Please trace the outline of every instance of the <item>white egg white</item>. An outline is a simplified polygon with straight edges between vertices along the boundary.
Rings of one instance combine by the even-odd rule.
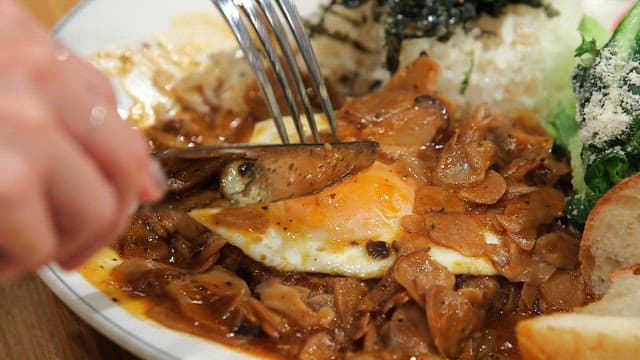
[[[269,266],[285,271],[295,271],[316,272],[366,278],[380,277],[393,263],[395,258],[391,249],[392,244],[401,235],[400,218],[412,213],[414,202],[414,187],[412,182],[395,173],[389,165],[376,163],[369,168],[336,185],[330,187],[315,195],[273,203],[266,206],[254,206],[259,216],[264,216],[268,225],[264,228],[241,229],[220,223],[217,217],[224,209],[204,209],[191,211],[191,216],[226,239],[230,243],[244,251],[248,256]],[[372,250],[371,246],[377,247],[378,251]]]
[[[447,268],[447,270],[454,274],[462,274],[488,276],[497,275],[498,273],[491,261],[484,257],[469,257],[451,249],[439,246],[432,246],[429,251],[430,257],[440,264]]]
[[[269,120],[260,121],[255,125],[251,136],[248,142],[250,144],[276,144],[280,143],[280,138],[274,124],[273,120],[269,119]],[[283,118],[283,119],[288,136],[291,142],[296,142],[299,140],[293,120],[290,116],[283,117]],[[326,117],[322,114],[315,114],[315,121],[319,132],[328,132],[330,128]],[[305,134],[310,134],[311,132],[308,123],[303,116],[302,123]]]
[[[413,212],[415,183],[394,172],[392,166],[377,162],[369,168],[315,195],[277,202],[261,208],[268,224],[264,229],[243,229],[218,222],[215,217],[225,210],[220,208],[196,209],[190,213],[193,218],[224,238],[231,244],[239,248],[249,257],[268,266],[284,271],[312,272],[364,278],[381,277],[393,264],[396,259],[391,245],[402,233],[399,219]],[[454,250],[434,245],[430,250],[430,256],[454,274],[497,275],[497,270],[487,258],[465,256]],[[257,124],[249,142],[256,144],[279,143],[279,138],[272,121],[268,120]],[[384,243],[389,251],[385,257],[372,252],[369,246],[374,243],[383,247],[380,242]],[[486,231],[483,236],[488,244],[498,244],[501,238]],[[297,138],[291,119],[284,118],[291,139]],[[318,116],[320,131],[328,129],[326,118]]]

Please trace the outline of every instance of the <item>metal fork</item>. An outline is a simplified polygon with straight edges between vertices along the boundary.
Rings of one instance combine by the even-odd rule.
[[[224,17],[231,28],[251,66],[274,120],[282,143],[289,144],[290,140],[287,134],[281,110],[267,72],[265,61],[269,63],[274,73],[294,122],[301,144],[306,142],[297,99],[301,102],[315,143],[320,143],[320,136],[315,122],[314,113],[299,67],[289,40],[288,29],[298,47],[311,79],[313,89],[320,102],[330,126],[334,142],[337,142],[337,128],[330,98],[309,39],[306,34],[303,22],[292,0],[211,0]],[[259,44],[255,43],[253,34],[257,34]],[[284,61],[281,61],[279,54],[283,55]],[[271,40],[276,39],[277,44]]]

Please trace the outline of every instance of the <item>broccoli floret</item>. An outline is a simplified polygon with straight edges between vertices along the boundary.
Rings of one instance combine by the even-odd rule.
[[[572,174],[580,186],[574,180],[574,194],[567,202],[567,215],[574,224],[581,226],[585,223],[588,215],[597,200],[612,187],[626,177],[640,171],[640,3],[637,3],[623,20],[606,44],[598,51],[597,39],[583,37],[583,42],[576,51],[576,55],[581,57],[581,63],[577,66],[573,76],[574,90],[576,97],[576,118],[581,130],[576,135],[582,146],[579,162],[585,172]]]

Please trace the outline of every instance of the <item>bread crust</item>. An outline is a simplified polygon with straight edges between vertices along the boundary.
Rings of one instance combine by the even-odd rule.
[[[522,359],[527,360],[620,359],[637,359],[640,352],[640,333],[624,333],[631,328],[640,326],[640,320],[635,320],[615,317],[571,313],[546,316],[522,322],[517,326],[517,333]],[[587,325],[597,323],[604,324],[608,322],[611,326],[605,326],[601,329],[594,329],[584,330]]]
[[[629,292],[633,293],[633,289],[627,289],[630,278],[636,284],[640,279],[640,264],[615,271],[611,275],[611,280],[614,285],[609,293],[600,301],[575,310],[577,312],[543,316],[523,321],[517,325],[516,332],[521,353],[524,360],[605,359],[635,359],[640,358],[640,318],[636,309],[634,313],[629,313],[628,308],[617,306],[620,300],[636,302],[640,295],[640,291],[629,298]]]
[[[631,261],[620,260],[625,258],[624,249],[620,249],[619,257],[604,258],[604,255],[594,251],[595,244],[600,241],[617,241],[609,237],[616,236],[606,230],[615,227],[619,219],[611,215],[618,212],[623,207],[631,203],[636,211],[640,211],[640,173],[625,179],[608,191],[596,204],[589,215],[584,229],[580,247],[579,256],[582,273],[588,288],[598,299],[607,289],[609,282],[609,272],[621,267],[640,263],[640,257]],[[602,266],[597,266],[604,263],[608,260],[612,265]],[[630,198],[636,198],[638,202],[626,201]],[[640,221],[637,226],[640,235]],[[640,248],[640,239],[637,244]]]

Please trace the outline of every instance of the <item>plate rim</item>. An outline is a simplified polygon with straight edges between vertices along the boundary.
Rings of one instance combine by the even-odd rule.
[[[73,312],[102,335],[108,338],[128,351],[141,358],[164,359],[172,359],[179,360],[180,358],[148,342],[109,317],[103,312],[96,308],[92,303],[79,293],[61,276],[60,271],[55,265],[48,264],[37,271],[38,275],[45,283],[50,290]],[[100,290],[96,288],[97,293],[108,299]],[[73,298],[67,296],[72,294]],[[131,341],[132,337],[136,341]],[[75,274],[82,276],[78,273]]]

